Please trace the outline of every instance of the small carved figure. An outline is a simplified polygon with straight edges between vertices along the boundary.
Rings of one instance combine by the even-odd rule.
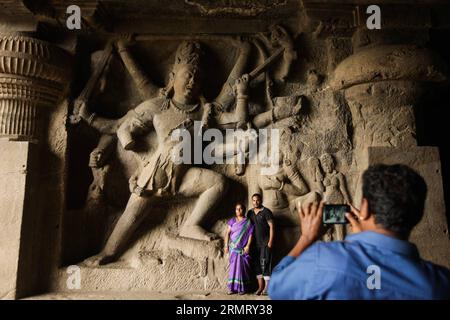
[[[343,174],[335,169],[335,165],[333,157],[330,154],[326,153],[320,157],[320,161],[324,174],[323,180],[324,192],[324,200],[328,203],[335,204],[339,204],[350,203],[350,198],[347,191],[345,178]]]
[[[350,204],[350,198],[347,189],[346,185],[345,176],[340,172],[335,169],[335,165],[334,160],[331,154],[325,153],[320,158],[320,163],[324,174],[322,182],[324,190],[323,199],[326,203],[333,204]],[[343,240],[345,236],[345,225],[334,225],[335,232],[335,236],[337,240]]]

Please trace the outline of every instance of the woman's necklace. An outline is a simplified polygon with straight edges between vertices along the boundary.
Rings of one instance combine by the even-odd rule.
[[[171,100],[176,110],[177,110],[185,114],[194,112],[198,107],[199,105],[198,103],[194,105],[184,104],[179,103],[172,99],[173,100]]]

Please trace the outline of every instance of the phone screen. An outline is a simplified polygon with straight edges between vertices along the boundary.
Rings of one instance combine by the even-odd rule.
[[[326,204],[325,206],[324,204],[323,215],[323,223],[326,224],[345,224],[349,222],[345,216],[345,212],[350,212],[350,208],[348,205]]]

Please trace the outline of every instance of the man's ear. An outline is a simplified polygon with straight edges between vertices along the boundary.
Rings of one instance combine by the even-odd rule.
[[[365,220],[369,219],[371,215],[369,209],[369,204],[366,198],[362,198],[361,202],[360,211],[360,215],[359,219],[361,220]]]

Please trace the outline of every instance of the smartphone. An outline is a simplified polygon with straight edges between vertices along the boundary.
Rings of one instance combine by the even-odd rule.
[[[326,204],[324,205],[323,214],[323,223],[326,224],[345,224],[349,222],[345,216],[346,212],[350,212],[350,208],[348,205],[338,204]]]

